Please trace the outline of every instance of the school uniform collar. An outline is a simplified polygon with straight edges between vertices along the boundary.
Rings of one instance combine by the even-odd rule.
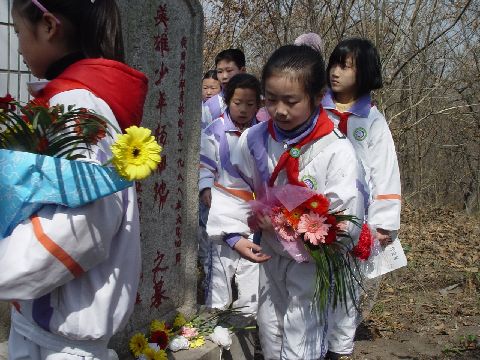
[[[233,122],[230,115],[228,108],[223,114],[222,116],[224,120],[224,131],[227,132],[238,132],[240,131]],[[252,119],[250,127],[258,123],[258,121],[254,115],[254,118]]]
[[[81,52],[75,52],[67,55],[63,57],[56,61],[48,67],[45,74],[45,78],[48,80],[51,80],[59,76],[66,68],[80,60],[84,59],[85,55]]]
[[[295,129],[287,131],[280,128],[273,122],[273,128],[275,135],[275,139],[280,142],[284,143],[285,146],[290,146],[291,144],[295,144],[299,142],[309,134],[314,128],[318,120],[318,116],[321,108],[317,108],[314,112],[312,116],[304,123]]]
[[[355,102],[347,111],[350,113],[360,117],[368,117],[371,107],[372,107],[371,102],[372,102],[370,94],[366,94],[358,98]],[[334,101],[333,92],[329,89],[328,89],[322,100],[322,106],[326,109],[337,109]]]

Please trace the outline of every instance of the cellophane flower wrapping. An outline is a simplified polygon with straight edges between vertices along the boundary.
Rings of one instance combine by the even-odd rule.
[[[316,264],[315,300],[322,310],[326,310],[331,303],[335,307],[341,303],[345,306],[352,300],[357,305],[358,295],[358,290],[362,285],[362,278],[359,268],[359,260],[352,252],[356,240],[350,236],[349,228],[360,226],[359,219],[352,215],[345,214],[347,208],[337,212],[330,211],[330,202],[326,197],[308,188],[288,184],[265,189],[261,197],[251,202],[252,214],[249,219],[249,223],[253,231],[258,231],[258,223],[256,219],[260,216],[269,216],[278,241],[293,259],[298,262],[312,262]]]

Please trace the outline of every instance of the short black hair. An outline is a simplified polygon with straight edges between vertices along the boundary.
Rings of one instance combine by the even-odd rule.
[[[228,106],[233,97],[235,90],[239,88],[244,89],[250,89],[255,91],[257,104],[259,107],[261,103],[261,86],[259,80],[253,75],[245,73],[240,73],[232,77],[226,86],[224,90],[224,96],[225,102]]]
[[[324,61],[322,55],[317,51],[306,45],[286,45],[277,49],[270,57],[264,67],[262,73],[262,87],[265,92],[265,84],[268,78],[274,75],[282,73],[287,75],[303,84],[305,92],[308,94],[313,104],[315,97],[321,94],[326,84],[325,67]]]
[[[209,79],[213,79],[218,81],[217,72],[216,70],[208,70],[204,75],[202,80]]]
[[[356,68],[356,74],[357,96],[367,94],[373,90],[383,88],[383,83],[381,69],[381,63],[379,54],[375,46],[369,40],[361,38],[350,38],[342,41],[337,45],[330,56],[327,68],[327,74],[329,74],[332,67],[337,64],[344,65],[348,57],[351,56]],[[329,75],[327,78],[328,86],[331,87]]]
[[[231,61],[235,63],[239,69],[245,67],[245,57],[244,52],[239,49],[235,49],[231,48],[222,51],[218,53],[215,59],[215,66],[217,66],[220,61],[224,60],[229,62]]]

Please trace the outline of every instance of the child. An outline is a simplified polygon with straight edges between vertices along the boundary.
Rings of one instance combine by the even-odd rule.
[[[202,101],[205,102],[213,96],[217,95],[220,91],[221,90],[220,83],[220,82],[217,77],[217,71],[215,70],[208,70],[204,75],[202,82]]]
[[[328,112],[330,117],[352,143],[365,174],[365,179],[360,180],[369,187],[364,190],[368,204],[366,210],[366,220],[373,233],[382,245],[386,245],[394,239],[400,226],[401,187],[397,158],[393,141],[387,122],[376,106],[372,105],[371,91],[382,87],[381,64],[377,50],[371,42],[365,39],[353,38],[339,42],[330,57],[327,69],[329,90],[322,101],[323,106]],[[341,355],[348,355],[352,353],[355,330],[355,313],[354,308],[348,316],[343,307],[338,309],[333,317],[329,342],[330,359],[335,359]]]
[[[226,105],[224,98],[223,90],[231,78],[237,74],[245,72],[245,55],[240,49],[227,49],[219,52],[215,59],[215,65],[217,73],[217,77],[221,84],[222,91],[205,102],[202,111],[202,124],[208,124],[219,117],[225,111]]]
[[[224,114],[209,125],[205,130],[202,136],[201,157],[201,166],[199,184],[201,201],[207,206],[217,208],[220,213],[224,207],[221,201],[217,201],[219,193],[245,200],[253,200],[251,190],[247,187],[241,190],[230,191],[231,187],[241,187],[243,183],[238,173],[231,165],[230,156],[242,132],[257,122],[255,115],[260,105],[260,83],[255,77],[249,74],[237,74],[229,81],[224,90],[225,100],[228,105]],[[234,277],[238,290],[238,299],[233,303],[233,307],[244,307],[240,310],[246,314],[255,316],[257,311],[258,291],[258,265],[242,258],[222,241],[216,241],[212,239],[206,275],[207,280],[206,305],[211,308],[228,308],[232,303],[232,295],[231,282]],[[207,231],[212,224],[210,218],[207,223]]]
[[[280,48],[273,53],[263,69],[262,83],[265,97],[265,104],[271,117],[269,121],[260,123],[243,133],[231,158],[243,181],[234,190],[250,189],[260,199],[268,185],[274,186],[288,183],[303,186],[309,184],[311,188],[327,196],[331,203],[332,211],[342,210],[349,214],[357,214],[357,192],[355,183],[357,176],[355,153],[349,141],[335,131],[333,124],[320,106],[322,90],[325,84],[324,62],[320,54],[308,46],[287,45]],[[218,197],[223,206],[211,209],[209,221],[209,234],[214,238],[221,238],[242,256],[255,262],[261,262],[259,280],[259,305],[257,319],[264,358],[270,360],[319,359],[325,355],[325,315],[314,302],[316,267],[314,263],[297,263],[280,245],[270,224],[264,219],[261,247],[245,238],[250,232],[247,222],[250,208],[248,204],[226,193],[219,193]],[[278,162],[283,153],[287,157],[285,162]]]
[[[125,190],[95,201],[79,208],[71,208],[55,205],[46,205],[29,219],[19,224],[9,236],[0,240],[0,300],[15,301],[12,310],[12,323],[8,345],[10,359],[109,359],[107,345],[111,337],[125,325],[133,309],[140,275],[140,256],[139,221],[135,190],[131,187]],[[60,104],[90,109],[107,118],[113,126],[123,129],[140,122],[147,88],[147,77],[122,63],[124,57],[119,12],[114,0],[90,1],[66,0],[14,0],[12,8],[14,27],[19,39],[19,51],[34,76],[51,80],[43,90],[39,100],[48,101],[51,106]],[[93,151],[84,153],[93,162],[103,162],[111,158],[110,147],[113,138],[103,138]]]

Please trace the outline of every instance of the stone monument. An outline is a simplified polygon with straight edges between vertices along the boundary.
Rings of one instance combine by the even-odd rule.
[[[198,170],[200,137],[203,11],[199,1],[161,0],[118,0],[121,10],[127,63],[146,74],[149,79],[149,91],[145,107],[142,125],[151,129],[158,142],[163,148],[162,161],[155,175],[137,184],[138,201],[141,219],[142,261],[142,275],[134,312],[124,332],[113,338],[110,347],[116,349],[122,359],[127,357],[129,337],[139,331],[146,331],[153,318],[171,320],[178,308],[187,313],[195,312],[197,287],[196,246],[196,237],[198,225]]]

